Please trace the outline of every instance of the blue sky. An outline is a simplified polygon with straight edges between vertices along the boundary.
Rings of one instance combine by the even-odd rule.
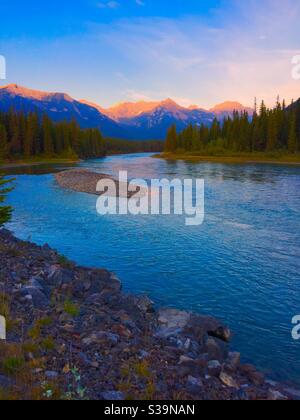
[[[246,105],[252,105],[254,97],[263,98],[272,106],[278,93],[289,100],[300,97],[300,82],[291,78],[291,61],[293,56],[300,53],[300,2],[293,0],[247,0],[128,0],[66,0],[45,2],[30,0],[1,0],[0,53],[7,58],[7,83],[15,83],[37,89],[53,91],[65,91],[77,98],[84,98],[106,106],[122,101],[157,100],[171,97],[184,105],[197,104],[206,108],[225,100],[238,100]]]

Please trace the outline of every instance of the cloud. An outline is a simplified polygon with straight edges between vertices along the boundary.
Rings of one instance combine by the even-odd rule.
[[[145,2],[142,0],[135,0],[135,1],[137,5],[142,7],[145,6]]]
[[[252,105],[254,96],[263,97],[269,104],[273,104],[278,93],[290,100],[293,92],[293,97],[300,96],[300,84],[296,85],[291,76],[291,57],[300,52],[298,41],[300,37],[299,23],[300,15],[300,3],[296,4],[293,0],[286,0],[284,3],[278,0],[250,0],[246,3],[235,0],[230,0],[230,8],[227,0],[217,9],[213,11],[209,19],[202,19],[198,16],[185,16],[177,19],[152,17],[118,20],[108,27],[100,29],[99,38],[108,44],[115,54],[132,73],[131,79],[136,84],[131,89],[143,92],[146,86],[153,92],[168,92],[171,96],[185,99],[180,103],[192,102],[207,106],[226,99],[238,99],[248,105]]]
[[[106,2],[101,2],[97,4],[98,7],[104,9],[118,9],[120,7],[120,3],[116,1],[112,1],[114,0]]]

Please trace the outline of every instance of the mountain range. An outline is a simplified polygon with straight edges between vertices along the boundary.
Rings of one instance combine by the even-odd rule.
[[[41,114],[47,113],[53,121],[71,120],[75,119],[82,128],[99,128],[104,136],[135,140],[164,139],[168,128],[174,123],[180,131],[190,124],[203,124],[210,125],[216,117],[221,121],[228,116],[232,116],[233,112],[246,110],[251,115],[253,110],[237,102],[224,102],[209,110],[203,109],[195,105],[188,108],[181,106],[171,99],[160,102],[151,102],[121,103],[107,109],[85,100],[77,100],[64,93],[49,93],[25,88],[15,84],[0,87],[0,110],[7,111],[11,108],[21,111],[28,112],[36,111]]]

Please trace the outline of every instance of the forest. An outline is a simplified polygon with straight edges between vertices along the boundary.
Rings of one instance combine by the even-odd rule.
[[[107,139],[103,137],[99,129],[81,129],[76,120],[54,123],[46,114],[41,116],[37,113],[29,113],[17,112],[12,109],[8,112],[0,112],[0,161],[61,158],[64,159],[85,159],[105,156],[106,154],[121,153],[148,152],[159,152],[163,150],[163,142],[153,141],[130,141],[115,139]]]
[[[280,153],[295,154],[299,152],[300,146],[300,100],[287,107],[284,101],[281,103],[278,97],[275,109],[268,109],[263,101],[259,108],[256,105],[253,117],[245,113],[234,112],[233,117],[226,118],[221,122],[215,119],[210,127],[203,125],[190,125],[178,134],[174,125],[169,128],[165,145],[165,152],[170,153],[185,153],[209,155],[222,155],[230,152],[239,153]]]

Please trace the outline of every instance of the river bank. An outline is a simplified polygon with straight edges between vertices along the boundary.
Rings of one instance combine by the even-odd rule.
[[[182,153],[163,153],[154,155],[153,157],[158,158],[164,159],[172,161],[180,160],[184,160],[197,163],[202,162],[208,162],[230,164],[268,164],[275,165],[273,164],[284,165],[300,165],[300,155],[290,155],[277,157],[271,156],[264,154],[247,154],[243,155],[221,156],[203,156],[194,154]]]
[[[105,270],[80,267],[61,256],[47,245],[41,247],[15,238],[10,231],[1,229],[0,234],[0,311],[7,319],[7,341],[0,341],[0,399],[102,399],[106,400],[139,399],[157,400],[162,399],[223,400],[292,399],[300,396],[297,392],[268,380],[252,366],[242,364],[240,353],[229,353],[228,342],[231,336],[230,330],[213,318],[175,310],[166,309],[156,310],[153,303],[147,297],[125,294],[119,281],[115,275]]]

